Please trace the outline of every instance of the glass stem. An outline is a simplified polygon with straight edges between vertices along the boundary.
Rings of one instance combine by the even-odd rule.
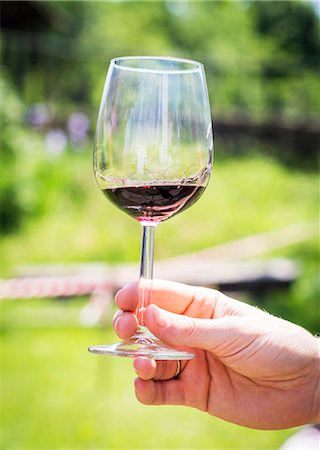
[[[137,314],[140,327],[139,331],[143,333],[143,328],[145,327],[145,323],[144,314],[147,307],[151,303],[152,287],[153,274],[154,258],[154,237],[155,227],[142,225],[142,234],[141,251],[140,268],[139,291],[140,294],[139,303]]]

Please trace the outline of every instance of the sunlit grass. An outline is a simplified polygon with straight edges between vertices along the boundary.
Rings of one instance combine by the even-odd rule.
[[[210,184],[201,198],[192,208],[162,224],[156,230],[156,258],[164,258],[193,251],[255,233],[282,227],[290,224],[314,219],[317,215],[318,188],[316,174],[302,173],[279,165],[270,159],[259,157],[249,157],[235,160],[217,161]],[[87,154],[76,160],[74,154],[54,165],[51,175],[51,182],[38,194],[46,197],[53,189],[56,193],[48,195],[47,211],[41,218],[29,221],[21,232],[3,239],[3,256],[0,266],[3,273],[9,273],[18,265],[38,263],[99,261],[111,263],[138,261],[140,237],[140,225],[117,209],[104,198],[95,184],[91,170],[91,155]],[[73,167],[76,175],[67,173],[65,166]],[[60,175],[60,170],[64,171],[64,178]],[[57,184],[54,178],[57,171]]]
[[[111,358],[92,355],[87,352],[87,345],[115,341],[115,336],[110,329],[84,329],[77,326],[76,315],[84,301],[66,304],[50,303],[39,301],[2,305],[2,407],[3,449],[60,449],[64,448],[77,449],[83,448],[94,449],[185,449],[277,449],[293,430],[268,432],[251,430],[224,422],[199,411],[181,407],[149,407],[141,405],[136,401],[133,388],[134,373],[131,360],[123,358]],[[58,327],[63,310],[65,316],[62,323],[70,322],[68,327]],[[55,315],[55,327],[51,326],[51,314]],[[24,319],[19,321],[19,309]],[[32,310],[37,316],[32,319]],[[60,307],[60,320],[58,311]],[[12,320],[17,316],[17,321]]]
[[[182,407],[145,407],[136,401],[132,385],[134,377],[130,359],[96,357],[87,352],[88,345],[111,342],[116,339],[110,327],[86,329],[79,326],[79,313],[86,300],[28,300],[1,303],[2,387],[2,407],[3,449],[81,449],[210,449],[277,449],[293,430],[270,432],[252,430],[229,424],[200,412]],[[208,247],[255,233],[267,231],[294,223],[313,220],[317,214],[317,177],[280,166],[268,158],[248,157],[239,160],[217,161],[210,184],[200,201],[189,210],[158,227],[156,234],[156,260]],[[3,238],[1,266],[2,273],[6,275],[14,274],[16,267],[27,264],[62,263],[94,261],[112,263],[139,262],[140,225],[106,201],[95,185],[91,171],[91,154],[81,156],[67,155],[52,163],[50,176],[38,194],[47,198],[42,215],[31,220],[16,234]],[[314,306],[317,299],[317,240],[312,240],[275,253],[295,258],[302,263],[302,278],[288,292],[264,299],[264,306],[269,310],[306,326],[315,327]],[[258,304],[262,299],[254,299]]]

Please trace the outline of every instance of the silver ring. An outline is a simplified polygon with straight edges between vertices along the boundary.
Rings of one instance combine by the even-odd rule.
[[[174,378],[178,376],[180,373],[181,369],[181,365],[180,360],[177,360],[177,366],[176,371],[174,377]]]

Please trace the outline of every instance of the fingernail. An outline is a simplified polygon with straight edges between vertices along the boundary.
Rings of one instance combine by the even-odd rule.
[[[123,288],[122,288],[118,291],[117,292],[114,297],[115,304],[116,302],[117,304],[117,299],[119,295],[120,293],[121,295],[121,292],[125,289]]]
[[[123,292],[127,290],[129,285],[127,284],[125,285],[117,291],[114,297],[115,301],[117,300],[118,296],[122,294]]]
[[[122,314],[122,311],[118,311],[115,316],[113,320],[113,326],[116,331],[117,329],[118,323],[120,318]]]

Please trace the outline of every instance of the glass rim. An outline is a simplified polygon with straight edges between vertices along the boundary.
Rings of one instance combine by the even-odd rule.
[[[122,57],[116,57],[110,60],[110,67],[113,66],[119,69],[130,71],[150,73],[167,74],[195,73],[203,71],[204,67],[203,64],[197,61],[189,59],[175,57],[163,56],[126,56]],[[118,61],[125,61],[127,60],[156,60],[169,61],[188,64],[193,67],[182,69],[157,69],[133,67],[124,65],[118,64]]]

